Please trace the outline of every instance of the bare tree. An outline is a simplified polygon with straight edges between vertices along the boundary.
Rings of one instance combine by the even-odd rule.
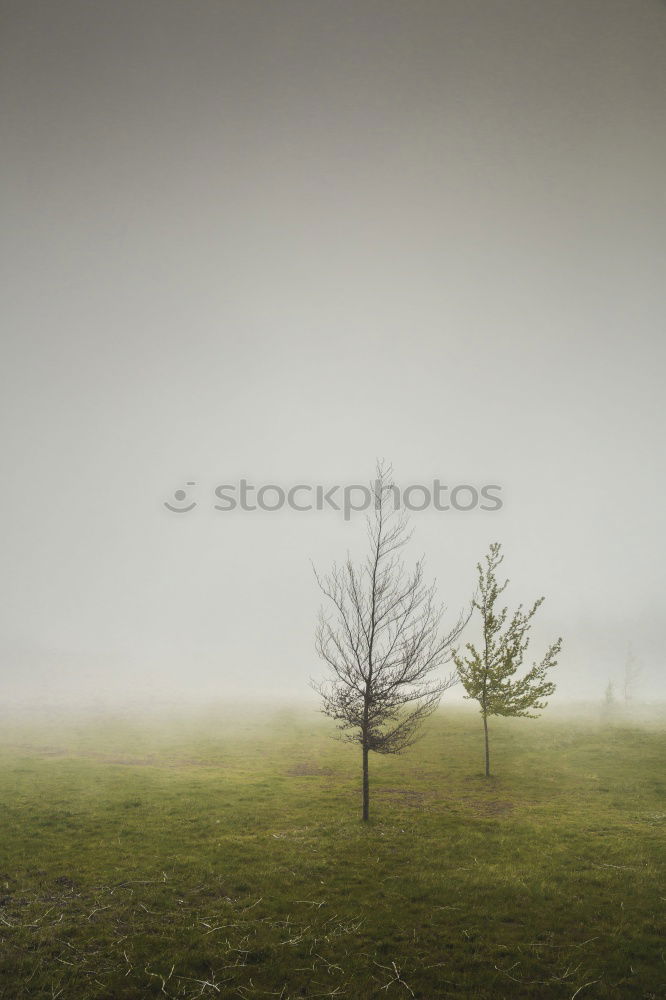
[[[414,742],[421,722],[435,710],[444,691],[457,681],[455,673],[439,679],[435,672],[451,658],[451,650],[470,615],[462,615],[448,634],[440,635],[443,607],[436,602],[435,584],[426,585],[422,560],[418,560],[409,573],[400,554],[410,537],[405,513],[398,508],[391,467],[378,462],[374,492],[374,511],[367,517],[368,555],[358,566],[350,558],[323,577],[314,570],[318,584],[328,603],[328,613],[322,608],[316,635],[316,651],[332,671],[328,681],[312,684],[323,700],[323,713],[336,720],[343,739],[360,745],[362,753],[362,819],[369,820],[369,753],[398,754]]]

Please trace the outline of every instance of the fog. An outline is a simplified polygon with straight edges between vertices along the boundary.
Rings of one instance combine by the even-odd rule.
[[[493,541],[503,542],[510,606],[547,596],[534,626],[533,653],[563,635],[556,700],[601,700],[608,680],[620,682],[629,640],[642,666],[639,701],[666,698],[662,628],[664,596],[663,447],[666,6],[656,0],[486,0],[335,0],[190,0],[3,0],[4,324],[0,401],[3,431],[1,662],[3,705],[307,697],[309,676],[321,674],[312,638],[320,598],[311,568],[365,552],[362,512],[218,510],[214,490],[221,484],[366,484],[379,456],[391,461],[400,484],[500,485],[501,510],[414,511],[408,560],[423,555],[453,622],[475,589],[475,565]],[[198,506],[181,514],[166,509],[179,489]]]

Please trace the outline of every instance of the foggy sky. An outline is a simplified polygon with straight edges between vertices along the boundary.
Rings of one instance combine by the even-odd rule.
[[[1,661],[3,699],[178,693],[206,696],[301,693],[320,670],[312,647],[318,596],[310,567],[363,552],[362,516],[346,522],[335,512],[219,513],[209,499],[219,483],[364,483],[380,455],[392,461],[400,483],[499,483],[504,491],[501,512],[415,512],[410,557],[424,553],[453,620],[472,594],[476,564],[492,540],[504,542],[510,604],[546,595],[532,651],[563,635],[558,693],[571,698],[600,698],[608,678],[619,680],[628,639],[644,665],[643,697],[665,697],[662,627],[664,600],[664,406],[666,6],[656,0],[275,0],[3,0],[2,13],[4,331],[0,399],[3,431]],[[162,506],[187,481],[196,481],[198,508],[180,517]]]

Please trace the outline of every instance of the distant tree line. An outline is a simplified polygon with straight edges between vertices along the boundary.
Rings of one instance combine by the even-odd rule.
[[[607,717],[612,716],[618,711],[622,709],[629,711],[635,703],[636,696],[639,689],[642,671],[642,665],[634,653],[632,642],[627,642],[625,657],[621,681],[618,694],[615,683],[609,679],[605,689],[603,702],[604,712]]]

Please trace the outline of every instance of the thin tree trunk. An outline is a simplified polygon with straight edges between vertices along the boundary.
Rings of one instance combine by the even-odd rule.
[[[489,750],[489,742],[487,718],[485,711],[483,714],[485,744],[485,776],[490,777]]]
[[[368,821],[369,817],[369,780],[368,757],[368,748],[363,745],[363,804],[362,817],[363,821]]]

